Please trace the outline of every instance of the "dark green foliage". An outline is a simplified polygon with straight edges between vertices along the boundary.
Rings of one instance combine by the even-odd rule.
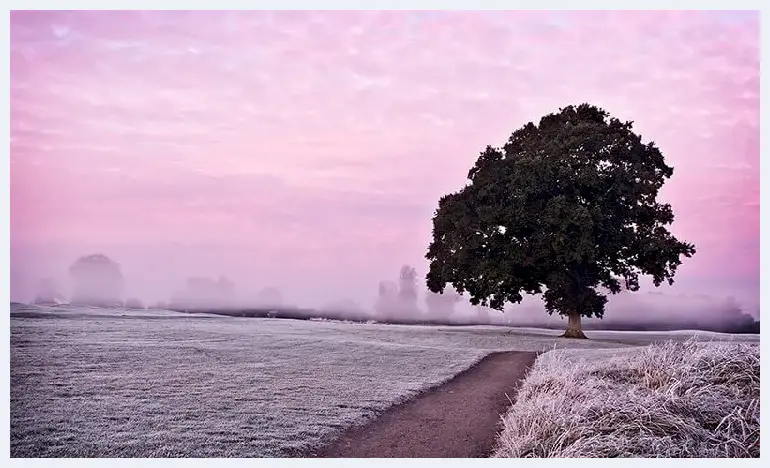
[[[658,191],[673,173],[659,150],[652,142],[645,144],[632,130],[632,122],[622,122],[595,106],[584,104],[561,109],[559,113],[546,115],[538,125],[529,123],[513,133],[503,148],[486,147],[468,175],[470,183],[458,192],[441,197],[433,222],[433,239],[425,257],[431,261],[426,283],[431,291],[440,293],[449,282],[461,293],[468,292],[472,303],[486,305],[501,311],[506,302],[520,302],[524,293],[543,294],[547,310],[565,315],[602,316],[607,299],[597,286],[616,294],[623,288],[639,290],[639,275],[650,275],[656,287],[665,281],[671,285],[681,256],[690,257],[695,253],[694,245],[677,240],[666,228],[675,220],[671,206],[656,201]]]

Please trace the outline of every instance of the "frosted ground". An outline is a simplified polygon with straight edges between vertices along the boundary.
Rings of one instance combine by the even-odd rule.
[[[517,350],[542,351],[564,346],[596,349],[621,348],[667,338],[685,339],[691,334],[588,332],[589,341],[555,339],[556,331],[494,327],[427,327],[224,317],[212,315],[189,315],[163,311],[108,311],[84,308],[40,308],[13,304],[11,322],[11,456],[249,457],[301,455],[349,426],[366,422],[388,407],[448,379],[492,351]],[[733,340],[733,336],[704,332],[703,340]],[[746,336],[739,339],[759,341],[757,336]]]
[[[688,340],[663,342],[644,347],[608,350],[555,350],[540,355],[521,387],[516,401],[503,419],[503,428],[494,455],[500,457],[694,457],[702,458],[725,457],[760,457],[760,359],[758,342],[731,343],[723,341],[697,342]]]

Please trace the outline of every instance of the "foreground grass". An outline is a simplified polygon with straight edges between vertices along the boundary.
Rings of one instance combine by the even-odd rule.
[[[518,335],[496,327],[431,327],[374,325],[190,315],[163,311],[109,311],[85,308],[44,308],[13,306],[11,322],[10,446],[13,457],[280,457],[301,455],[352,425],[364,423],[396,404],[448,379],[491,352],[510,350],[543,351],[558,346],[621,346],[589,340],[572,342],[548,336]]]
[[[617,350],[555,350],[541,356],[520,389],[517,400],[503,419],[504,426],[494,457],[759,457],[760,448],[759,403],[759,344],[720,342],[707,343],[690,341],[654,344],[643,348]]]

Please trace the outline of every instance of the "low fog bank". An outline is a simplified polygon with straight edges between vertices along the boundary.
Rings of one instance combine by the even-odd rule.
[[[539,298],[526,296],[521,304],[508,305],[504,312],[470,304],[467,298],[449,287],[440,295],[426,290],[422,278],[413,267],[405,264],[393,278],[383,279],[372,290],[372,300],[368,303],[344,297],[317,307],[298,307],[286,300],[278,287],[271,286],[255,289],[239,290],[235,282],[225,276],[191,276],[180,282],[165,301],[146,302],[143,298],[127,294],[130,284],[123,276],[120,265],[105,255],[95,254],[78,258],[68,269],[71,291],[68,300],[59,283],[50,277],[39,282],[34,303],[44,305],[68,303],[113,308],[143,309],[148,308],[173,310],[183,312],[213,312],[226,315],[304,319],[324,319],[387,323],[414,324],[523,326],[562,329],[566,320],[556,315],[549,316]],[[617,295],[610,295],[604,319],[584,318],[584,329],[641,330],[658,331],[682,329],[694,329],[733,333],[759,333],[759,310],[745,311],[734,299],[653,292],[624,292]]]
[[[729,333],[759,333],[759,310],[751,312],[743,310],[733,298],[719,298],[703,295],[676,295],[657,292],[624,292],[610,296],[603,319],[583,318],[583,328],[589,330],[662,331],[688,329],[702,330]],[[549,317],[541,301],[528,297],[526,302],[506,308],[504,322],[513,326],[528,326],[560,329],[565,327],[566,319],[555,315]]]

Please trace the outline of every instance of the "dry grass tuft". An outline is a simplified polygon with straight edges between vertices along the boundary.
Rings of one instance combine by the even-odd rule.
[[[556,350],[541,356],[520,389],[517,401],[503,418],[504,426],[494,457],[760,457],[760,421],[759,344],[720,342],[707,343],[691,340],[683,342],[668,342],[650,345],[632,353],[622,352],[613,357],[580,359],[578,350]]]

